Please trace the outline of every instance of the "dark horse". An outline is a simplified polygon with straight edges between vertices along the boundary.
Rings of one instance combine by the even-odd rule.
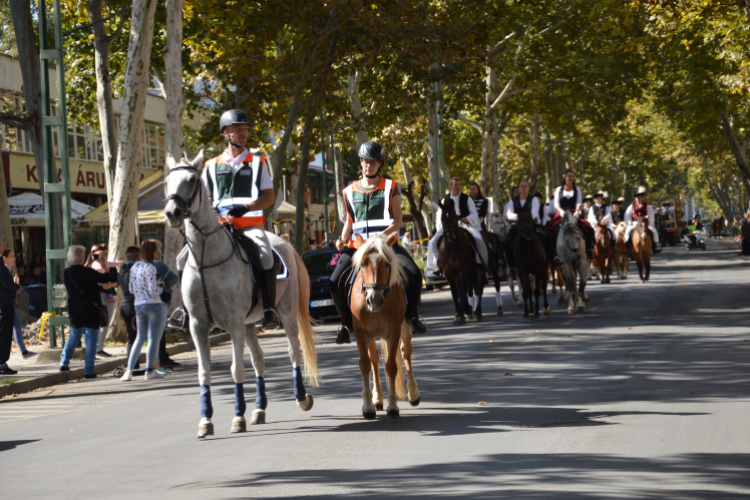
[[[465,315],[467,311],[473,311],[475,321],[482,322],[481,300],[483,287],[483,267],[476,262],[476,252],[471,241],[471,236],[459,226],[458,216],[455,211],[454,203],[451,198],[447,198],[444,203],[439,204],[442,213],[441,220],[443,228],[443,237],[438,250],[438,264],[450,286],[455,309],[454,326],[466,323]],[[468,288],[471,284],[477,304],[472,310],[468,302]]]
[[[549,315],[550,310],[546,293],[548,274],[548,262],[544,247],[536,235],[534,229],[534,221],[530,212],[523,212],[518,215],[517,225],[518,229],[518,236],[513,246],[515,265],[523,291],[524,317],[526,321],[530,321],[530,314],[533,310],[535,319],[540,319],[539,306],[539,296],[543,293],[544,303],[544,314]]]

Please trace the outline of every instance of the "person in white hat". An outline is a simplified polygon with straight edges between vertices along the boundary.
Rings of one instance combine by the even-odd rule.
[[[634,196],[634,201],[627,209],[625,215],[625,221],[628,225],[625,237],[629,250],[632,250],[631,236],[637,225],[637,217],[647,217],[651,219],[655,213],[654,207],[643,200],[646,193],[646,188],[640,185],[638,190]],[[658,233],[653,225],[649,224],[648,228],[652,236],[652,250],[655,254],[661,252],[661,247],[659,240]]]

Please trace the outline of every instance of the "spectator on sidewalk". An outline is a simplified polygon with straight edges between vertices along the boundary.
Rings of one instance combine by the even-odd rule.
[[[140,248],[136,246],[131,246],[127,248],[125,253],[126,261],[118,273],[118,280],[123,297],[121,303],[120,312],[126,326],[128,336],[127,347],[127,357],[129,358],[132,347],[136,339],[135,318],[136,315],[134,302],[135,298],[130,291],[129,283],[130,281],[130,271],[134,264],[141,260],[141,256]],[[139,369],[139,364],[136,362],[135,368]]]
[[[23,325],[21,320],[14,308],[14,320],[13,335],[18,346],[21,352],[23,359],[27,359],[35,356],[38,354],[36,352],[28,351],[25,344],[23,336]],[[0,253],[3,253],[5,250],[2,241],[0,241]],[[13,265],[12,264],[8,267],[12,270]]]
[[[7,249],[2,252],[4,263],[0,268],[0,375],[14,375],[18,372],[10,368],[7,364],[10,354],[14,324],[16,295],[20,292],[20,284],[16,283],[11,273],[12,266],[15,264],[15,256],[13,250]]]
[[[162,283],[163,291],[160,298],[168,310],[171,301],[172,291],[171,287],[178,283],[178,276],[173,272],[169,268],[165,263],[160,260],[162,256],[162,244],[159,240],[151,240],[156,246],[155,258],[154,261],[157,272],[157,277]],[[181,365],[170,358],[166,350],[166,332],[163,332],[159,347],[159,353],[158,357],[160,366],[167,368],[173,368]]]
[[[137,336],[129,357],[127,370],[121,378],[122,382],[132,380],[133,370],[141,352],[144,342],[148,337],[147,362],[145,380],[164,377],[163,372],[159,372],[158,355],[158,348],[161,336],[163,332],[166,319],[166,306],[161,300],[162,288],[157,277],[156,267],[154,263],[155,258],[156,246],[151,240],[144,240],[141,244],[141,260],[135,263],[130,270],[129,290],[134,296],[134,304],[136,311],[136,326]]]
[[[115,279],[115,283],[110,283],[99,287],[101,303],[107,308],[107,325],[99,328],[98,341],[96,352],[97,357],[101,359],[111,357],[110,354],[104,351],[104,343],[107,337],[110,322],[114,313],[116,304],[115,303],[114,289],[118,284]],[[85,265],[103,274],[109,274],[111,271],[125,262],[113,262],[107,261],[107,245],[104,243],[92,246],[91,252]]]
[[[68,250],[67,258],[69,266],[64,272],[64,284],[67,292],[68,310],[68,315],[71,325],[71,332],[65,343],[61,357],[60,371],[64,372],[69,371],[69,363],[82,336],[85,336],[86,357],[84,374],[86,378],[96,378],[94,367],[100,325],[99,320],[98,308],[101,304],[99,289],[99,284],[110,284],[117,279],[114,273],[104,274],[85,266],[85,247],[78,245],[73,245]]]

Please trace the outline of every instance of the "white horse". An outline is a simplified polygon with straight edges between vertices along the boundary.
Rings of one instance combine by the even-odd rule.
[[[261,318],[263,310],[262,299],[253,307],[253,296],[258,292],[247,260],[219,219],[208,198],[208,194],[200,177],[203,155],[202,151],[190,162],[185,160],[172,168],[165,180],[165,217],[172,227],[184,226],[184,233],[189,251],[181,284],[182,297],[190,318],[190,331],[198,353],[201,411],[198,438],[214,434],[210,389],[211,377],[209,331],[215,326],[230,333],[233,347],[232,373],[235,384],[235,415],[229,432],[246,432],[244,388],[245,368],[243,361],[244,344],[249,348],[256,377],[256,408],[253,412],[251,424],[265,423],[266,400],[264,377],[265,370],[263,352],[259,344],[255,324]],[[315,338],[309,315],[309,278],[304,264],[291,245],[275,235],[267,233],[272,246],[283,258],[288,268],[288,279],[277,282],[277,310],[287,336],[294,377],[294,387],[297,404],[305,412],[313,407],[313,397],[306,393],[301,370],[303,366],[308,381],[315,387],[319,384]]]
[[[557,253],[563,263],[562,267],[565,278],[569,302],[568,313],[573,314],[577,306],[585,313],[585,304],[589,299],[585,291],[587,275],[590,264],[586,255],[585,240],[578,227],[578,222],[571,212],[565,210],[557,239]],[[578,289],[576,286],[576,273],[578,276],[579,282]]]

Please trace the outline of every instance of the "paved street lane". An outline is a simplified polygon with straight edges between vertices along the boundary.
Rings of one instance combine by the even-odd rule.
[[[504,288],[505,316],[486,315],[484,323],[451,328],[452,306],[448,291],[425,293],[423,312],[432,330],[414,340],[414,363],[423,402],[416,409],[401,401],[401,418],[366,421],[361,417],[361,384],[356,347],[334,345],[335,324],[319,326],[319,363],[325,384],[308,390],[316,397],[313,411],[304,414],[294,403],[291,370],[283,338],[264,338],[269,423],[239,435],[228,434],[234,405],[230,350],[225,344],[212,351],[215,437],[202,441],[194,439],[200,414],[194,352],[178,356],[184,367],[163,381],[122,383],[113,378],[76,382],[0,402],[0,462],[3,466],[2,497],[10,499],[159,498],[184,499],[386,497],[553,499],[610,498],[737,499],[750,497],[750,330],[748,326],[750,271],[734,245],[710,240],[707,253],[670,248],[655,259],[651,283],[639,285],[633,263],[628,281],[603,285],[589,281],[588,312],[571,316],[552,298],[552,316],[528,324]],[[494,297],[489,286],[484,301],[485,311],[494,311]],[[254,400],[254,384],[246,385],[249,408]],[[248,355],[248,380],[254,380]]]

